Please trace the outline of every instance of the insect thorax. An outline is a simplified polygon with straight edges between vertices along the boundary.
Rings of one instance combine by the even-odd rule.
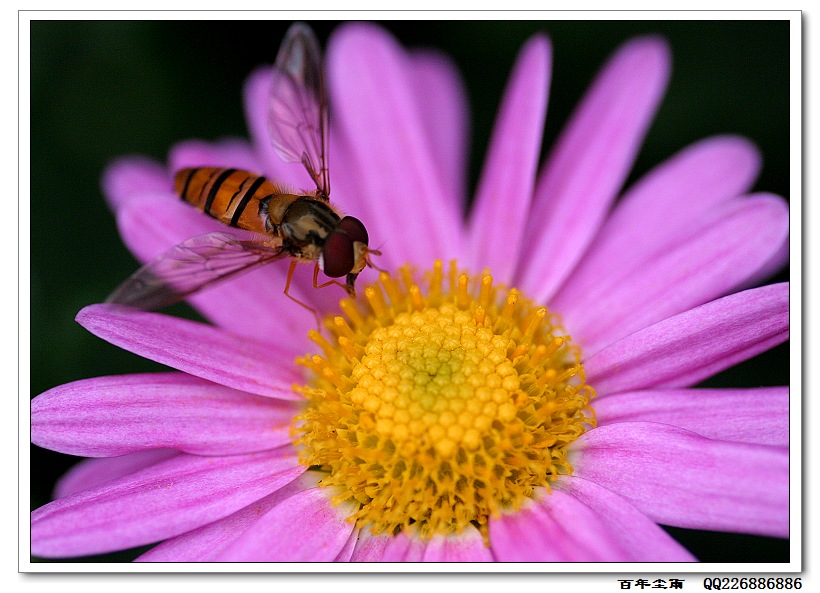
[[[299,196],[289,202],[284,210],[280,224],[276,225],[278,233],[283,238],[283,244],[289,248],[293,255],[314,259],[318,258],[328,234],[338,226],[340,219],[339,215],[326,203],[310,196]],[[274,220],[273,213],[269,213],[270,219]],[[281,203],[274,205],[281,208]],[[281,198],[286,196],[275,196],[275,198]],[[271,202],[270,207],[275,207]]]

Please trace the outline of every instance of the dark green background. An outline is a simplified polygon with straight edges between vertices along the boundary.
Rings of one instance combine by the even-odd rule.
[[[183,139],[246,136],[241,100],[241,84],[254,66],[272,61],[288,22],[195,21],[191,22],[34,21],[31,30],[31,396],[57,385],[86,377],[155,370],[158,366],[95,338],[74,322],[74,316],[84,305],[101,301],[137,264],[122,245],[99,188],[100,173],[110,159],[133,152],[164,160],[171,145]],[[382,23],[405,44],[437,47],[454,57],[466,80],[472,112],[471,178],[475,184],[497,106],[515,55],[527,38],[537,30],[549,33],[554,47],[553,74],[544,145],[549,147],[595,72],[617,45],[635,34],[659,33],[669,40],[673,53],[673,73],[667,93],[631,175],[633,179],[689,143],[713,134],[743,134],[758,144],[764,157],[764,168],[755,189],[789,196],[789,31],[787,21],[724,21],[448,22],[404,21]],[[790,558],[786,540],[672,529],[668,530],[704,562],[785,562]],[[711,386],[783,385],[788,383],[788,345],[784,345],[708,381]],[[48,502],[54,482],[76,459],[32,447],[32,509]],[[323,44],[338,22],[310,22]],[[128,552],[93,560],[128,560],[136,555]],[[173,312],[188,316],[189,311],[179,304]],[[773,280],[788,280],[787,270]]]

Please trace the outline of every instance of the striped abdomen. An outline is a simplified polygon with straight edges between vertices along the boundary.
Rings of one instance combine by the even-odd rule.
[[[246,171],[226,168],[203,167],[183,169],[176,173],[175,188],[180,197],[210,216],[227,225],[265,234],[270,233],[272,226],[268,219],[268,204],[271,196],[280,194],[276,186],[265,178]]]

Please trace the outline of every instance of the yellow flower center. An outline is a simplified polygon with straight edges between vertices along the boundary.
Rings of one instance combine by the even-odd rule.
[[[437,261],[422,290],[409,267],[401,268],[398,279],[382,272],[379,283],[365,288],[366,304],[346,299],[340,304],[345,316],[329,317],[330,341],[313,331],[310,337],[325,353],[298,359],[298,363],[314,371],[312,385],[296,388],[307,398],[306,408],[296,417],[294,430],[302,464],[327,472],[320,485],[334,487],[334,503],[353,502],[358,509],[350,518],[375,533],[395,534],[409,529],[423,537],[462,531],[469,523],[477,527],[487,541],[488,518],[516,509],[559,475],[572,473],[565,448],[595,422],[589,402],[595,391],[585,383],[579,352],[546,308],[534,305],[517,291],[494,286],[489,273],[472,280],[452,263],[446,280],[442,263]]]

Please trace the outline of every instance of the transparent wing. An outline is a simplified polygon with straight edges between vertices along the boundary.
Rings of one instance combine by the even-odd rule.
[[[105,302],[125,305],[145,310],[154,310],[170,305],[208,286],[285,256],[283,248],[256,241],[242,240],[228,233],[213,233],[191,238],[173,247],[139,269],[123,283],[107,298]]]
[[[302,162],[323,197],[330,195],[330,185],[327,156],[328,111],[321,53],[317,39],[311,29],[303,23],[295,23],[288,31],[280,49],[274,66],[269,104],[268,123],[271,142],[279,155],[285,162]]]

